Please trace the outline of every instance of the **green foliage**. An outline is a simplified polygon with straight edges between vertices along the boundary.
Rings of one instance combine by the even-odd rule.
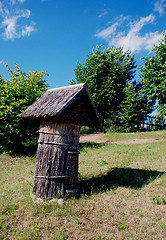
[[[1,83],[0,86],[0,138],[4,145],[0,147],[4,150],[7,150],[13,147],[14,145],[18,147],[22,140],[28,137],[33,137],[36,130],[37,121],[31,121],[20,118],[20,114],[30,105],[44,93],[47,89],[46,82],[43,78],[46,72],[30,72],[28,73],[22,72],[17,64],[14,65],[14,70],[11,70],[7,64],[5,65],[10,74],[10,80],[3,79],[2,75],[0,78]]]
[[[93,129],[86,126],[82,126],[80,132],[80,134],[88,134],[93,133]]]
[[[138,92],[134,91],[133,84],[129,82],[125,89],[125,96],[124,101],[123,99],[121,106],[122,104],[120,115],[120,119],[122,123],[123,121],[123,125],[125,129],[131,127],[129,126],[133,126],[133,121],[135,125],[136,124],[138,112],[137,107],[137,93]]]
[[[123,52],[123,48],[116,48],[114,47],[103,50],[104,51],[100,50],[100,47],[96,47],[90,52],[85,61],[83,65],[79,63],[77,64],[75,70],[74,68],[75,74],[75,80],[70,81],[71,84],[80,83],[86,82],[89,90],[96,106],[100,115],[103,120],[109,117],[113,114],[119,112],[121,102],[124,100],[125,94],[124,88],[125,90],[127,83],[133,79],[135,72],[135,65],[134,56],[132,56],[130,52]]]
[[[138,119],[138,115],[146,115],[152,111],[153,103],[154,102],[149,102],[144,94],[141,93],[141,84],[139,84],[135,82],[131,83],[127,83],[125,90],[125,95],[124,99],[121,104],[121,109],[119,115],[120,122],[122,123],[123,127],[123,129],[130,131],[134,131],[134,127],[137,123]]]
[[[163,32],[163,37],[160,41],[158,46],[154,46],[153,51],[152,49],[153,55],[154,56],[147,57],[143,57],[144,61],[144,65],[140,67],[141,72],[140,77],[140,81],[143,87],[143,93],[147,96],[148,100],[154,101],[158,100],[158,105],[157,107],[160,114],[162,115],[166,114],[166,33],[164,30]]]
[[[100,47],[95,47],[89,54],[86,59],[84,64],[77,63],[75,70],[75,80],[70,81],[72,84],[86,82],[89,90],[102,120],[104,124],[104,132],[111,129],[115,131],[129,131],[133,130],[137,122],[138,113],[142,114],[151,112],[151,106],[152,104],[148,102],[146,97],[141,93],[141,85],[132,81],[135,75],[135,71],[136,65],[135,66],[134,56],[128,51],[124,52],[122,47],[116,48],[114,47],[103,50],[100,50]]]

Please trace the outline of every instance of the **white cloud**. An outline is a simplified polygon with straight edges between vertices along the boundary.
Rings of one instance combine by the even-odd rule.
[[[159,41],[163,36],[163,32],[159,33],[158,31],[154,32],[150,32],[146,38],[147,43],[145,47],[145,49],[150,50],[152,49],[153,45],[157,45]]]
[[[144,49],[149,50],[151,49],[153,45],[157,43],[160,38],[161,40],[162,34],[162,33],[157,32],[159,31],[146,33],[141,35],[141,31],[144,26],[149,24],[153,24],[155,20],[155,16],[151,14],[150,15],[146,17],[142,17],[138,20],[134,22],[130,22],[127,24],[123,23],[129,18],[125,17],[127,18],[121,16],[120,20],[114,23],[109,27],[96,34],[97,37],[102,38],[108,42],[108,46],[112,46],[113,45],[117,46],[121,46],[126,50],[130,49],[133,52],[138,52]],[[118,29],[123,26],[129,26],[131,27],[127,30],[123,27],[124,31],[118,31]]]
[[[19,19],[25,18],[29,18],[30,14],[30,10],[27,10],[23,11],[17,11],[15,15],[10,17],[6,16],[2,23],[2,27],[4,28],[4,35],[5,39],[11,40],[12,39],[19,38],[26,35],[28,36],[35,30],[31,23],[31,25],[30,26],[24,25],[26,26],[20,26],[20,24],[18,24]]]
[[[109,9],[103,9],[102,12],[97,16],[100,18],[108,14],[109,13]]]
[[[28,19],[29,19],[31,14],[30,10],[20,10],[18,7],[18,3],[22,3],[26,0],[11,0],[8,2],[8,6],[7,4],[3,4],[0,0],[0,11],[2,19],[1,25],[0,26],[0,30],[1,28],[3,32],[2,34],[5,40],[10,40],[26,36],[30,36],[32,32],[36,31],[35,30],[34,25],[35,25],[32,21],[29,25],[28,23]],[[17,8],[14,7],[15,3]]]
[[[26,0],[9,0],[9,2],[8,0],[9,4],[13,5],[21,3],[22,3]]]
[[[98,37],[100,37],[104,39],[108,39],[109,37],[109,35],[110,37],[112,33],[113,34],[116,30],[119,24],[117,23],[119,22],[116,22],[109,27],[103,30],[97,34],[95,35]]]
[[[155,2],[154,7],[154,12],[158,12],[160,15],[160,16],[164,15],[166,6],[165,0],[157,0],[159,1]]]
[[[4,8],[2,2],[0,2],[0,9],[1,17],[3,18],[8,15],[9,15],[9,10],[6,8]]]
[[[140,20],[138,21],[133,22],[135,23],[130,23],[131,27],[129,32],[128,34],[132,35],[136,34],[142,29],[145,24],[153,23],[155,19],[155,18],[152,14],[150,15],[149,16],[140,18]]]
[[[35,31],[34,25],[33,22],[28,26],[27,25],[25,26],[24,27],[21,32],[21,36],[30,36],[33,31]]]
[[[2,12],[2,3],[0,1],[0,12]]]
[[[99,32],[94,36],[99,37],[100,37],[106,40],[110,38],[112,36],[113,36],[119,26],[123,23],[129,18],[127,17],[122,15],[117,18],[115,18],[115,22],[110,26]]]
[[[11,39],[15,38],[17,34],[16,33],[16,27],[17,17],[14,16],[14,17],[4,19],[4,21],[2,23],[2,27],[5,27],[5,31],[4,34],[6,39]]]

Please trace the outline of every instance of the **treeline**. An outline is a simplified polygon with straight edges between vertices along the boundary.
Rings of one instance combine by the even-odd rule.
[[[166,33],[164,30],[163,37],[160,41],[158,46],[154,46],[152,52],[152,56],[147,57],[143,57],[143,65],[139,66],[140,72],[140,77],[138,81],[134,80],[137,66],[134,57],[130,51],[123,51],[122,47],[118,48],[114,47],[101,50],[100,46],[92,49],[83,64],[78,63],[74,70],[76,79],[70,80],[71,84],[81,83],[86,82],[89,90],[103,122],[103,128],[106,129],[111,126],[120,128],[122,130],[128,130],[133,131],[136,124],[138,115],[146,115],[150,113],[154,110],[154,106],[160,116],[166,115]],[[20,113],[22,112],[37,99],[47,90],[47,84],[45,78],[46,72],[30,72],[28,73],[22,72],[17,64],[14,65],[14,69],[12,71],[6,63],[5,65],[10,74],[10,80],[6,80],[0,74],[0,151],[6,151],[13,148],[19,147],[24,140],[33,137],[38,128],[38,124],[37,119],[33,120],[27,120],[20,118]]]

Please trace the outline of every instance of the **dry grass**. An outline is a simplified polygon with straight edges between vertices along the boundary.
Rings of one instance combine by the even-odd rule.
[[[35,158],[25,157],[15,158],[5,154],[0,156],[0,198],[0,239],[97,239],[165,239],[166,233],[166,151],[165,142],[159,142],[155,143],[137,144],[132,145],[114,144],[107,143],[103,144],[85,143],[81,144],[80,165],[80,182],[81,196],[77,198],[72,198],[66,199],[65,203],[62,207],[48,202],[43,205],[38,205],[33,202],[30,196],[35,165]],[[153,137],[164,139],[166,135],[166,130],[159,132],[153,132]],[[116,135],[116,139],[126,139],[132,135]],[[149,137],[149,133],[142,133],[143,137]],[[105,137],[111,138],[111,134]]]

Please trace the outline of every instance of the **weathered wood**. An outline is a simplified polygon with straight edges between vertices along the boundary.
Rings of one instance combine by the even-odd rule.
[[[84,83],[49,90],[40,98],[25,110],[20,116],[26,118],[40,118],[41,122],[39,132],[38,146],[36,158],[35,174],[33,184],[33,193],[42,198],[53,198],[57,196],[62,196],[67,192],[77,192],[78,182],[78,157],[79,135],[81,126],[100,127],[101,123],[98,113],[88,90],[87,85]]]
[[[47,118],[41,122],[39,133],[38,150],[37,148],[35,173],[33,185],[33,193],[40,197],[45,198],[50,198],[63,196],[68,189],[72,189],[74,192],[78,187],[78,153],[80,125],[58,122],[51,118]]]
[[[57,179],[68,178],[73,177],[78,175],[80,173],[75,173],[71,175],[59,176],[49,176],[51,177],[47,176],[34,176],[34,178],[38,178],[51,179]]]
[[[26,118],[39,118],[53,117],[58,120],[58,117],[62,121],[78,124],[85,126],[96,127],[101,127],[101,122],[96,108],[88,90],[87,86],[84,82],[83,84],[70,85],[70,86],[53,89],[49,90],[40,98],[36,101],[23,112],[20,116]]]

